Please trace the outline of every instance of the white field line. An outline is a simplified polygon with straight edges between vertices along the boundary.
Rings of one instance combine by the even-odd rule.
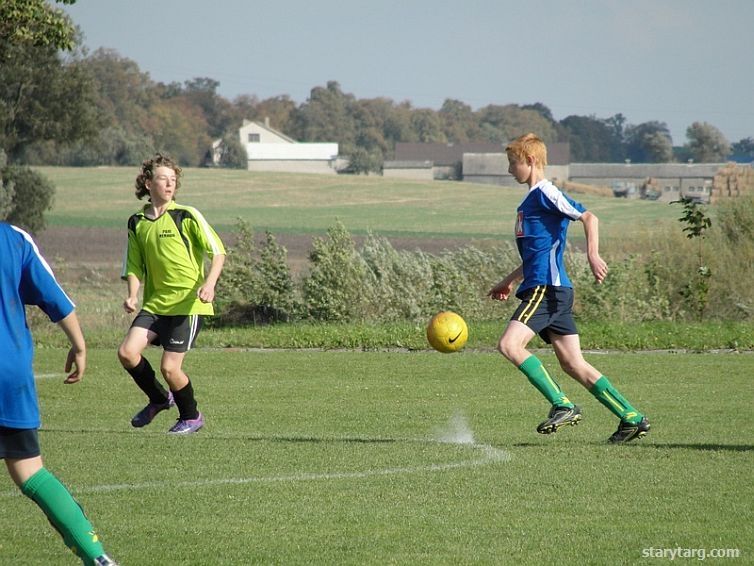
[[[120,491],[163,490],[167,488],[193,488],[262,483],[276,483],[362,479],[374,477],[445,471],[457,469],[478,467],[511,460],[511,455],[506,451],[487,445],[474,444],[469,446],[481,454],[478,458],[449,463],[418,466],[377,469],[353,472],[309,473],[305,472],[274,476],[258,476],[185,481],[160,481],[133,483],[97,485],[71,490],[75,494],[93,494]],[[20,490],[0,492],[0,498],[20,496]]]

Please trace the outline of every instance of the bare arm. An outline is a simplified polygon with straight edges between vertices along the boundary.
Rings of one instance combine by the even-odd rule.
[[[136,311],[138,304],[138,293],[140,286],[140,280],[135,276],[130,273],[127,277],[127,296],[123,303],[124,310],[128,313],[132,313]]]
[[[597,216],[586,210],[579,219],[583,223],[587,246],[587,257],[593,274],[597,283],[602,283],[606,277],[608,272],[608,267],[606,263],[599,255],[599,222]]]
[[[523,279],[523,265],[520,265],[512,272],[496,285],[488,292],[488,296],[496,300],[507,300],[511,293],[514,285],[519,281]]]
[[[58,322],[59,327],[64,331],[71,345],[70,349],[67,356],[65,368],[66,373],[71,372],[63,382],[67,384],[71,384],[79,382],[83,377],[86,367],[86,346],[84,337],[75,311],[72,311],[70,314]]]
[[[204,282],[197,292],[199,298],[202,302],[209,303],[214,300],[215,292],[215,287],[223,268],[226,256],[222,254],[218,254],[212,257],[210,267]]]

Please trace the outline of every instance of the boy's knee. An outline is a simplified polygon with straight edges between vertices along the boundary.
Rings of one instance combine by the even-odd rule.
[[[498,352],[511,362],[519,355],[520,345],[514,343],[510,340],[508,340],[503,336],[499,341],[497,346]]]
[[[117,352],[118,358],[120,362],[123,366],[128,368],[135,367],[138,363],[141,356],[140,352],[134,351],[122,343]]]
[[[180,364],[168,363],[162,363],[160,367],[161,373],[165,379],[169,382],[177,378],[179,378],[182,372]]]

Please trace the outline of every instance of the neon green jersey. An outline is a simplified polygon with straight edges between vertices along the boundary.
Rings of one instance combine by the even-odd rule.
[[[149,204],[141,211],[131,216],[128,221],[128,242],[122,274],[124,280],[129,275],[135,275],[143,284],[143,309],[154,314],[165,315],[213,315],[214,311],[211,303],[202,303],[196,294],[204,281],[204,255],[211,257],[226,254],[222,241],[196,208],[179,205],[172,200],[164,214],[154,220],[144,216]]]

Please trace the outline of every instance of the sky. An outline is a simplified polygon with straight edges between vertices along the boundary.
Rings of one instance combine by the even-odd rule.
[[[298,104],[306,101],[312,88],[337,80],[343,91],[359,99],[385,97],[397,102],[410,101],[413,107],[439,109],[445,99],[457,99],[477,110],[488,105],[544,103],[557,121],[571,115],[607,118],[621,112],[629,125],[658,120],[669,127],[675,146],[686,143],[686,129],[694,122],[706,122],[718,128],[731,143],[754,135],[754,0],[742,0],[336,0],[77,0],[73,6],[62,6],[82,30],[86,47],[91,51],[104,46],[133,61],[156,82],[171,83],[206,77],[220,82],[217,92],[232,101],[238,95],[255,95],[261,100],[286,94]]]

